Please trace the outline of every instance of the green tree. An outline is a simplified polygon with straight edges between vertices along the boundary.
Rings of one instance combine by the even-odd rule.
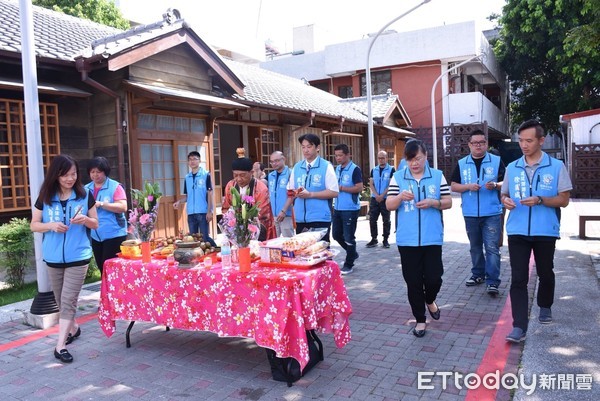
[[[81,18],[87,19],[102,24],[125,30],[130,28],[130,24],[122,15],[120,11],[111,0],[33,0],[32,4]]]
[[[508,0],[500,19],[501,31],[500,39],[495,43],[495,49],[501,64],[508,74],[511,81],[513,102],[511,106],[513,121],[518,122],[532,117],[541,119],[550,130],[558,129],[560,115],[568,113],[600,107],[600,53],[599,48],[600,22],[600,0]]]

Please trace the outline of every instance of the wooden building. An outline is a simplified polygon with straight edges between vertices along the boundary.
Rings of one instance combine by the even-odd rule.
[[[84,182],[90,181],[85,168],[88,160],[96,156],[108,157],[113,167],[111,176],[124,184],[127,190],[141,187],[145,181],[158,182],[164,195],[161,202],[157,235],[166,235],[187,229],[186,214],[171,207],[183,190],[183,179],[188,170],[187,155],[192,149],[200,152],[203,164],[211,173],[215,187],[216,201],[220,205],[223,187],[232,177],[230,166],[237,147],[245,147],[251,159],[267,163],[271,151],[283,150],[290,165],[302,158],[297,138],[304,133],[313,132],[322,138],[321,152],[326,158],[333,154],[332,146],[344,142],[350,145],[356,163],[368,170],[367,129],[365,114],[335,96],[307,85],[299,80],[222,58],[195,33],[177,13],[167,12],[160,21],[123,31],[33,6],[44,162],[46,167],[54,154],[68,153],[80,161]],[[0,218],[4,220],[16,215],[29,215],[31,208],[27,171],[27,156],[21,69],[19,24],[9,23],[19,20],[19,3],[13,0],[0,0],[0,35],[8,40],[0,43],[0,168],[2,178],[2,194],[0,198]],[[389,138],[401,142],[407,133],[391,130]]]

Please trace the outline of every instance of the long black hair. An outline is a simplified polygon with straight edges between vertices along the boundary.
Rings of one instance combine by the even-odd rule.
[[[59,177],[66,175],[73,166],[75,166],[77,177],[72,190],[75,191],[77,200],[85,197],[86,192],[81,180],[77,161],[70,156],[66,155],[56,155],[49,166],[40,190],[39,199],[44,203],[50,205],[52,201],[53,196],[60,191]]]

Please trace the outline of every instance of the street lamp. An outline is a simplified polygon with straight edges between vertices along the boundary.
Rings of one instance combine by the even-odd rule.
[[[368,109],[368,134],[369,156],[370,169],[374,169],[375,165],[374,133],[373,129],[371,93],[371,85],[370,60],[370,54],[374,43],[381,33],[389,26],[400,19],[409,14],[421,6],[431,1],[432,0],[423,0],[422,2],[394,19],[381,28],[377,34],[372,38],[368,49],[366,63],[367,111]]]
[[[434,94],[436,86],[443,76],[455,70],[469,62],[482,57],[485,54],[481,53],[468,59],[449,69],[440,74],[434,82],[432,87],[431,94],[431,106],[432,128],[432,133],[433,161],[433,167],[437,169],[438,164],[437,147],[436,117],[435,114],[435,103]]]

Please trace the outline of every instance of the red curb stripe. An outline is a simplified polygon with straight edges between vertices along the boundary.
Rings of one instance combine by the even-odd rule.
[[[512,330],[512,316],[510,296],[507,296],[506,301],[495,328],[485,353],[479,366],[476,373],[481,379],[488,373],[493,373],[497,370],[503,374],[512,345],[506,341],[506,337]],[[495,400],[498,390],[494,389],[489,389],[481,385],[475,389],[468,389],[466,394],[465,401],[486,401]],[[531,279],[534,263],[533,253],[530,258],[529,267],[529,281]]]
[[[58,324],[52,327],[45,330],[40,330],[35,333],[4,344],[0,344],[0,352],[2,352],[10,350],[32,342],[56,333],[58,332]],[[94,319],[97,319],[97,313],[91,313],[93,314],[84,315],[76,319],[79,324],[82,324]]]

